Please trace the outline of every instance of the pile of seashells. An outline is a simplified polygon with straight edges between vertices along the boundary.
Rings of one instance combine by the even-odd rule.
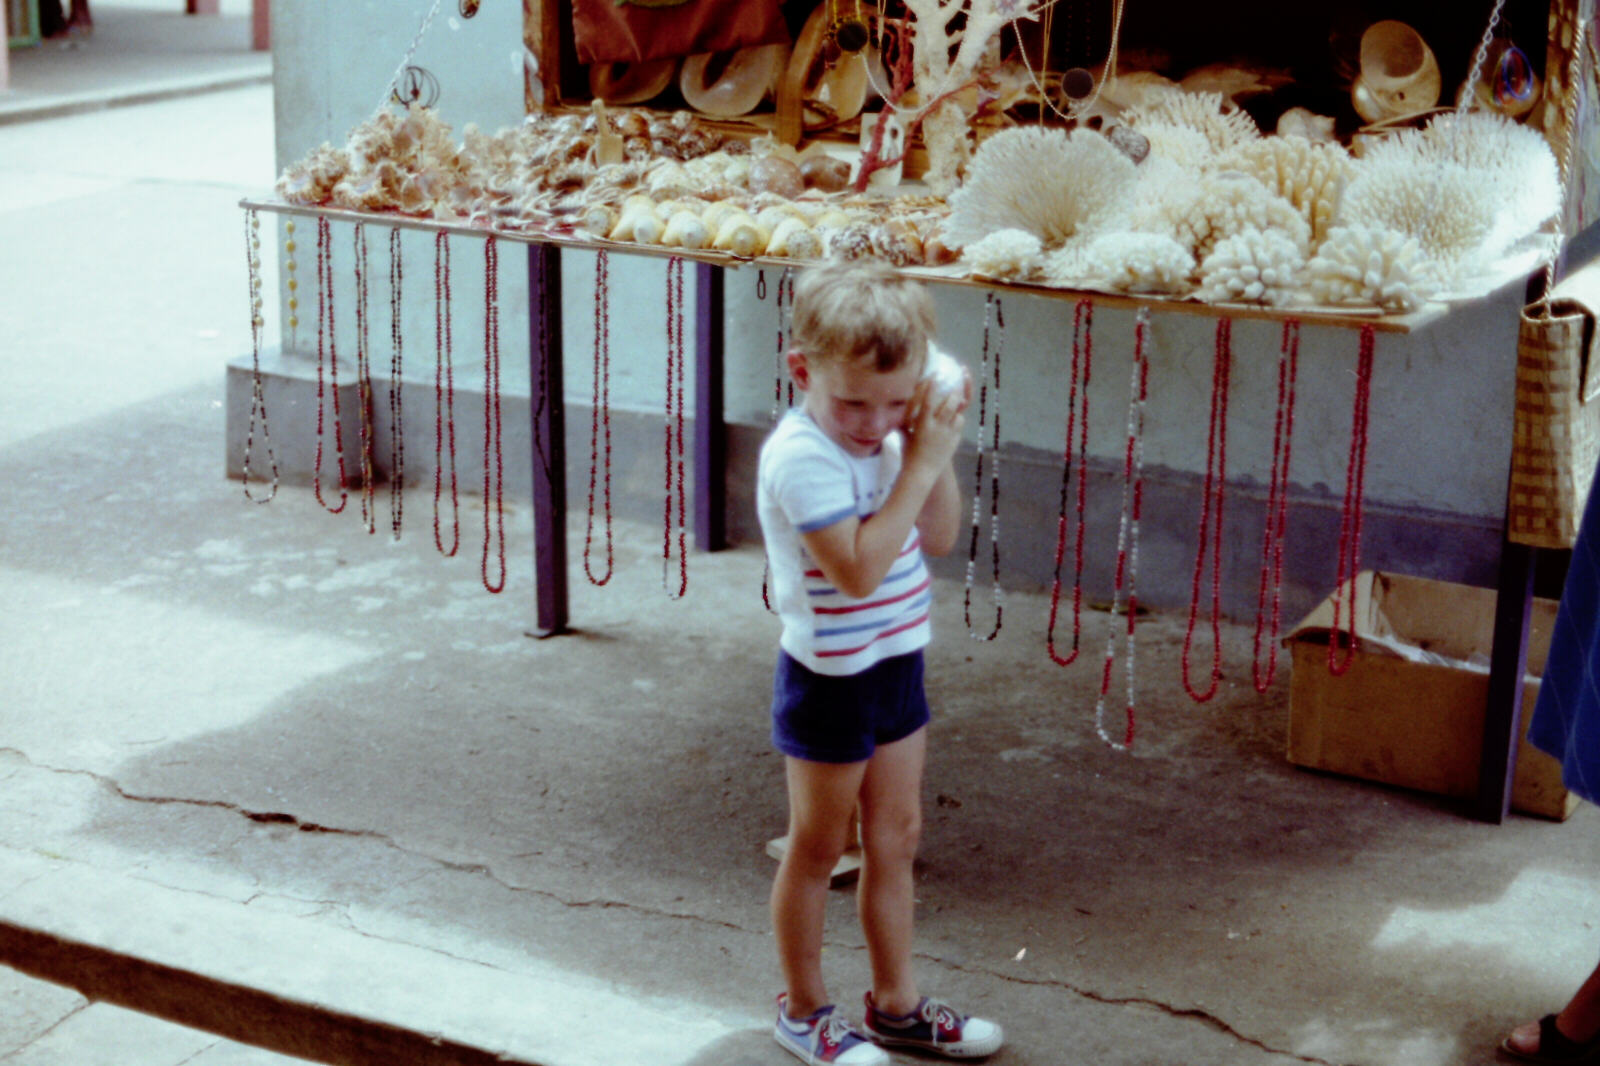
[[[1447,113],[1364,146],[1359,157],[1337,143],[1296,134],[1265,135],[1222,94],[1174,90],[1125,107],[1105,129],[1013,126],[983,140],[949,200],[937,196],[850,192],[851,163],[814,144],[801,153],[772,141],[724,137],[690,111],[666,114],[638,109],[531,115],[523,125],[488,136],[470,124],[457,145],[448,126],[431,110],[383,111],[357,128],[342,149],[325,144],[283,173],[277,192],[291,203],[428,217],[499,229],[727,253],[736,257],[877,257],[899,267],[934,266],[1010,282],[1280,306],[1338,306],[1404,312],[1453,289],[1544,229],[1562,202],[1555,157],[1540,134],[1491,112]]]
[[[847,192],[851,164],[814,146],[803,154],[769,141],[725,138],[687,110],[668,115],[638,109],[531,115],[523,125],[488,136],[469,124],[457,146],[448,125],[431,110],[413,107],[405,112],[382,111],[356,129],[342,148],[324,144],[285,171],[276,187],[286,202],[372,212],[392,212],[508,230],[573,235],[736,255],[805,258],[876,256],[898,266],[947,263],[956,257],[940,235],[947,208],[937,197],[860,195]]]

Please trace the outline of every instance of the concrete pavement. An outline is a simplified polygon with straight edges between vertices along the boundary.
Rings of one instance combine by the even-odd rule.
[[[659,526],[621,523],[612,584],[592,588],[578,570],[583,514],[575,516],[573,635],[532,641],[531,525],[525,505],[511,500],[507,592],[482,589],[483,509],[464,499],[459,556],[435,550],[431,485],[411,488],[398,543],[380,487],[376,535],[292,487],[256,507],[223,475],[223,366],[249,347],[239,198],[272,182],[270,89],[256,87],[0,127],[0,582],[0,960],[77,986],[86,996],[6,975],[0,1057],[27,1063],[254,1063],[258,1054],[203,1032],[330,1062],[755,1065],[788,1061],[767,1035],[777,979],[765,908],[772,867],[762,844],[783,829],[782,768],[767,746],[763,709],[775,631],[760,602],[761,557],[751,546],[692,558],[689,597],[675,604],[660,590]],[[1504,1030],[1560,1005],[1600,951],[1600,815],[1480,826],[1440,800],[1293,770],[1284,760],[1286,679],[1259,697],[1249,683],[1250,629],[1225,629],[1227,683],[1211,704],[1192,704],[1178,685],[1185,618],[1157,612],[1139,628],[1139,741],[1128,756],[1102,746],[1092,725],[1107,618],[1088,613],[1079,663],[1061,670],[1044,657],[1045,596],[1013,593],[994,644],[967,640],[959,587],[941,581],[929,678],[936,711],[919,882],[918,966],[924,986],[1005,1023],[1012,1039],[996,1063],[1435,1066],[1489,1062]],[[856,1009],[867,967],[848,892],[831,906],[825,966],[841,1003]],[[166,1014],[186,1026],[173,1031],[106,1003]]]

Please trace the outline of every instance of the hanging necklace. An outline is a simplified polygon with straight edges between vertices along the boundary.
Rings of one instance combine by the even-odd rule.
[[[503,498],[503,434],[501,416],[498,277],[498,254],[496,237],[491,233],[485,241],[485,399],[483,473],[484,535],[480,569],[483,585],[492,595],[503,591],[506,581],[506,546]],[[491,577],[491,552],[497,567]]]
[[[294,237],[295,225],[293,219],[286,219],[284,223],[285,240],[284,245],[284,264],[288,277],[286,283],[289,293],[287,300],[289,335],[288,350],[298,350],[297,328],[298,324],[298,288],[296,251],[297,243]]]
[[[375,533],[374,482],[372,435],[372,388],[370,358],[368,279],[368,249],[364,222],[356,222],[354,228],[355,278],[357,287],[356,322],[357,344],[357,395],[358,403],[361,476],[361,512],[363,524],[369,534]]]
[[[1278,370],[1278,391],[1274,425],[1274,438],[1262,546],[1262,558],[1255,625],[1252,670],[1253,682],[1258,693],[1264,694],[1273,682],[1276,668],[1281,611],[1281,593],[1288,504],[1288,490],[1300,329],[1299,320],[1291,319],[1284,322]],[[1262,644],[1267,646],[1266,665],[1262,665]],[[1270,617],[1266,606],[1270,594]]]
[[[1001,415],[1000,406],[1001,360],[1004,346],[1005,330],[1002,302],[991,291],[986,294],[983,340],[980,369],[979,412],[970,544],[964,584],[964,617],[970,638],[992,642],[1001,630],[1003,613],[1003,595],[1000,580],[999,520]],[[988,635],[979,635],[973,627],[971,608],[981,524],[981,502],[985,453],[984,433],[986,427],[990,429],[992,461],[990,485],[990,536],[992,567],[992,599],[994,606],[994,624]],[[991,362],[990,325],[991,312],[994,318],[996,339]],[[991,383],[994,391],[993,419],[990,423],[988,402]]]
[[[1083,558],[1086,524],[1086,497],[1089,396],[1088,389],[1091,376],[1093,300],[1084,298],[1075,305],[1067,423],[1065,436],[1057,537],[1046,644],[1049,656],[1057,665],[1066,666],[1077,660],[1080,650]],[[1077,455],[1077,486],[1072,604],[1072,649],[1064,657],[1056,650],[1055,631],[1061,595],[1061,572],[1068,532],[1068,505],[1074,450]]]
[[[1337,571],[1333,604],[1333,621],[1329,645],[1329,671],[1336,676],[1344,674],[1353,663],[1357,647],[1355,579],[1359,569],[1360,538],[1363,516],[1365,463],[1369,434],[1369,406],[1376,330],[1370,323],[1362,327],[1358,357],[1350,451],[1340,529]],[[1348,606],[1348,630],[1343,633],[1344,652],[1340,654],[1342,608]]]
[[[348,503],[338,382],[331,239],[331,228],[327,218],[318,216],[318,233],[317,263],[318,283],[318,346],[316,448],[314,463],[314,495],[318,503],[331,513],[340,514]],[[325,395],[330,392],[331,398],[334,444],[337,459],[339,499],[338,506],[330,506],[323,497],[322,466],[325,436]],[[326,363],[328,386],[324,387],[324,371]]]
[[[594,307],[594,356],[591,419],[590,461],[587,516],[584,550],[584,569],[590,583],[602,587],[611,579],[614,569],[612,488],[612,450],[609,391],[610,365],[609,336],[609,254],[604,248],[597,253]],[[604,467],[603,492],[604,528],[606,562],[603,576],[595,575],[591,552],[596,510],[597,467]]]
[[[1226,477],[1226,443],[1228,398],[1231,367],[1231,318],[1218,318],[1214,344],[1213,383],[1207,444],[1207,460],[1187,628],[1182,655],[1182,678],[1185,691],[1197,702],[1207,702],[1217,693],[1222,675],[1221,622],[1221,565]],[[1208,689],[1197,691],[1191,679],[1191,655],[1200,606],[1200,588],[1209,550],[1211,581],[1210,627],[1212,635],[1212,663]]]
[[[1132,747],[1135,736],[1135,636],[1138,609],[1136,587],[1138,560],[1139,523],[1142,509],[1143,483],[1144,419],[1148,393],[1149,365],[1146,348],[1151,313],[1148,307],[1141,307],[1136,315],[1135,342],[1131,369],[1122,508],[1119,524],[1117,557],[1111,617],[1108,621],[1107,645],[1099,693],[1095,709],[1095,727],[1100,738],[1115,750],[1125,751]],[[1127,696],[1122,737],[1119,742],[1106,729],[1105,714],[1114,665],[1117,630],[1115,618],[1119,605],[1126,617],[1124,664]]]
[[[434,537],[437,550],[447,557],[456,556],[460,543],[460,522],[456,454],[456,426],[454,410],[453,367],[453,329],[451,305],[450,252],[447,233],[441,230],[436,232],[434,265],[436,345],[435,372],[435,429],[433,519]],[[445,547],[442,533],[441,506],[446,446],[448,453],[452,540],[449,549]]]
[[[1100,79],[1094,79],[1092,73],[1082,67],[1067,71],[1063,77],[1063,88],[1075,90],[1068,94],[1067,110],[1063,110],[1051,98],[1042,75],[1034,71],[1017,24],[1012,24],[1013,33],[1018,35],[1019,52],[1031,80],[1049,109],[1062,119],[1075,123],[1080,117],[1090,113],[1108,84],[1115,81],[1124,4],[1125,0],[1115,0],[1110,39],[1105,65]],[[1052,7],[1060,0],[1048,0],[1046,8]],[[1048,68],[1048,55],[1044,55],[1043,67]]]
[[[391,359],[389,389],[390,423],[390,507],[392,536],[396,542],[401,539],[403,521],[404,441],[402,381],[403,368],[401,311],[403,287],[403,273],[400,229],[396,226],[390,230]]]
[[[789,321],[786,317],[786,297],[792,306],[793,284],[793,269],[785,266],[775,286],[775,301],[777,318],[774,393],[770,422],[775,425],[778,419],[786,381],[788,385],[788,404],[793,407],[793,383],[787,371],[786,355],[788,347]],[[762,603],[767,612],[776,614],[770,595],[770,560],[765,555],[762,582]],[[765,301],[767,293],[765,273],[762,269],[757,276],[757,298]]]
[[[251,407],[243,456],[243,489],[247,499],[259,504],[270,502],[276,495],[280,480],[280,473],[269,432],[260,361],[261,333],[264,324],[258,212],[252,209],[246,212],[246,238],[251,324],[252,363],[251,380]],[[272,473],[270,493],[263,497],[257,498],[250,489],[251,459],[255,430],[259,421]],[[289,226],[292,233],[292,221]]]
[[[680,599],[685,595],[687,587],[684,409],[684,317],[682,299],[684,260],[679,255],[669,258],[666,275],[667,305],[667,340],[665,426],[665,486],[663,558],[663,586],[670,598]],[[678,565],[678,579],[675,591],[670,582],[674,524],[676,530]],[[674,502],[676,502],[676,519],[674,523]]]

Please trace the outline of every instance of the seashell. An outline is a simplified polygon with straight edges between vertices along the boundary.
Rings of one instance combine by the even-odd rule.
[[[687,208],[683,208],[670,215],[660,241],[663,245],[691,249],[703,249],[710,243],[711,235],[706,225],[699,214]]]
[[[623,155],[625,161],[634,162],[642,162],[654,159],[654,143],[647,137],[631,136],[624,139]]]
[[[797,197],[803,193],[805,185],[800,168],[794,163],[775,155],[770,155],[752,162],[748,177],[748,188],[754,193],[771,192],[790,198]]]
[[[1334,117],[1318,115],[1302,107],[1296,107],[1284,112],[1279,118],[1275,132],[1281,137],[1299,136],[1314,144],[1336,143],[1335,129],[1336,123]]]
[[[772,204],[758,210],[754,216],[758,226],[770,233],[775,233],[778,226],[788,219],[799,219],[806,222],[805,214],[789,201],[779,204]]]
[[[694,190],[696,184],[682,164],[671,161],[665,161],[651,168],[644,176],[644,187],[650,194],[658,199],[688,195]]]
[[[956,262],[960,255],[959,249],[948,244],[942,229],[935,229],[931,232],[925,232],[922,236],[922,244],[925,264],[931,266],[941,266]]]
[[[789,45],[781,43],[742,48],[732,53],[703,53],[686,57],[679,77],[679,87],[687,103],[698,112],[718,117],[734,117],[749,113],[772,91],[788,60]],[[708,81],[707,72],[716,69],[716,76]]]
[[[1117,125],[1103,131],[1105,135],[1115,147],[1136,164],[1141,163],[1149,156],[1151,149],[1151,140],[1131,127],[1123,125]]]
[[[591,97],[602,100],[609,104],[639,104],[658,96],[671,84],[678,63],[675,56],[636,63],[598,63],[589,65],[588,78]]]
[[[618,212],[607,204],[592,204],[583,210],[577,221],[578,228],[595,236],[604,237],[610,236],[617,226]]]
[[[1442,86],[1441,74],[1434,54],[1416,30],[1404,23],[1394,20],[1385,20],[1372,24],[1363,34],[1360,46],[1360,73],[1352,90],[1352,101],[1357,112],[1369,123],[1420,113],[1432,107],[1438,102]]]
[[[852,168],[851,162],[819,153],[803,158],[799,168],[802,180],[805,186],[818,189],[825,192],[834,192],[842,190],[849,184]]]
[[[902,267],[923,264],[925,256],[921,236],[914,225],[907,220],[890,218],[883,222],[875,235],[875,244],[880,257],[897,266]]]
[[[653,202],[647,205],[635,202],[625,206],[608,236],[610,240],[651,244],[659,243],[666,227],[655,210]]]
[[[869,258],[874,258],[876,254],[872,228],[867,222],[853,222],[841,228],[826,231],[825,240],[829,254],[851,260]]]
[[[719,233],[722,225],[728,218],[736,216],[749,217],[747,212],[736,204],[726,200],[714,201],[707,206],[702,213],[702,217],[706,224],[713,234]]]
[[[740,211],[726,216],[719,225],[712,245],[715,249],[741,256],[753,256],[763,253],[766,243],[761,231],[753,219],[746,213]]]
[[[821,258],[823,247],[821,239],[802,217],[791,215],[781,220],[773,230],[765,251],[766,255],[794,258]]]

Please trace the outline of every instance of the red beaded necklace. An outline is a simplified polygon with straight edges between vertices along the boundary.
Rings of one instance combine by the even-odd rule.
[[[454,410],[453,367],[453,329],[451,303],[450,252],[447,233],[440,231],[435,234],[434,266],[436,345],[435,374],[435,427],[433,525],[436,549],[447,557],[456,556],[460,543],[460,522],[456,454],[456,426]],[[441,507],[446,447],[448,455],[452,540],[447,550],[442,535]]]
[[[1362,327],[1357,366],[1350,450],[1340,528],[1339,550],[1333,607],[1333,621],[1329,645],[1329,667],[1332,674],[1343,675],[1353,663],[1358,643],[1356,631],[1354,579],[1359,570],[1360,543],[1363,514],[1365,466],[1369,432],[1369,408],[1375,344],[1375,329],[1370,323]],[[1348,628],[1341,633],[1341,616],[1346,605],[1348,609]]]
[[[613,513],[612,502],[612,446],[609,393],[610,367],[609,332],[609,254],[602,248],[597,254],[594,308],[594,358],[591,415],[590,461],[587,517],[583,559],[585,573],[592,585],[603,586],[609,582],[614,571]],[[603,487],[605,567],[603,576],[597,576],[592,561],[592,544],[596,513],[596,496],[598,469],[604,465]]]
[[[503,433],[501,417],[498,276],[498,254],[496,237],[491,233],[485,241],[485,401],[483,462],[484,480],[483,496],[485,516],[480,571],[484,588],[493,595],[503,591],[506,581],[506,548],[503,497]],[[497,564],[495,574],[491,576],[491,561]]]
[[[353,229],[355,277],[357,287],[356,320],[357,357],[356,361],[361,481],[361,512],[363,524],[369,534],[375,533],[374,476],[372,437],[372,387],[370,357],[368,245],[363,222],[357,222]]]
[[[1197,539],[1198,545],[1192,582],[1188,621],[1182,656],[1182,678],[1185,691],[1197,702],[1207,702],[1217,693],[1222,675],[1221,622],[1221,565],[1226,477],[1227,412],[1232,355],[1231,344],[1231,318],[1218,318],[1214,344],[1213,384],[1207,442],[1207,461]],[[1200,607],[1201,585],[1209,553],[1210,557],[1210,626],[1212,637],[1212,662],[1208,688],[1198,691],[1191,678],[1191,656]]]
[[[243,490],[246,498],[258,504],[270,502],[276,495],[280,481],[280,473],[269,431],[260,362],[261,332],[264,325],[259,231],[260,225],[258,212],[252,209],[246,212],[245,227],[251,322],[252,366],[251,375],[251,407],[243,456]],[[272,474],[270,493],[259,498],[251,492],[251,458],[256,428],[259,423]]]
[[[1052,661],[1061,666],[1071,665],[1080,654],[1083,558],[1086,524],[1087,445],[1089,421],[1089,388],[1092,360],[1093,301],[1085,297],[1075,305],[1068,410],[1064,447],[1054,571],[1046,638],[1047,651]],[[1055,632],[1061,596],[1061,573],[1068,533],[1068,505],[1074,454],[1077,460],[1077,481],[1073,588],[1072,593],[1072,650],[1064,657],[1056,649]]]
[[[1300,331],[1298,319],[1284,322],[1280,350],[1273,447],[1262,546],[1261,570],[1255,623],[1252,674],[1256,691],[1264,694],[1273,682],[1276,669],[1281,612],[1281,594],[1288,505],[1288,492]],[[1263,644],[1267,650],[1265,667],[1262,662]],[[1270,594],[1270,615],[1266,606]]]
[[[1132,747],[1135,736],[1135,638],[1138,609],[1136,588],[1139,532],[1143,493],[1144,422],[1149,380],[1149,363],[1146,350],[1150,318],[1149,307],[1141,307],[1136,315],[1135,340],[1131,371],[1124,470],[1123,502],[1119,525],[1117,560],[1111,611],[1113,617],[1108,620],[1107,645],[1095,715],[1096,732],[1103,741],[1118,751]],[[1115,740],[1106,729],[1105,714],[1114,665],[1117,630],[1114,618],[1120,607],[1126,618],[1124,663],[1127,691],[1122,740]]]
[[[668,262],[666,274],[667,309],[667,339],[664,468],[665,493],[663,549],[663,586],[672,599],[683,598],[687,589],[685,442],[685,396],[683,281],[684,259],[674,255]],[[675,524],[679,573],[675,590],[671,584],[670,575]]]
[[[401,540],[403,522],[404,484],[404,430],[402,384],[403,368],[401,311],[403,300],[403,263],[400,228],[393,227],[389,236],[391,316],[391,356],[388,398],[390,410],[390,461],[389,465],[391,530],[394,541]]]
[[[318,503],[334,515],[342,512],[348,503],[338,382],[332,263],[331,226],[326,216],[317,219],[318,339],[316,446],[313,483],[314,495]],[[338,506],[330,506],[323,497],[322,468],[324,451],[326,395],[330,391],[332,399],[332,415],[335,453],[337,457],[339,500]],[[324,383],[325,367],[328,381],[326,389]]]
[[[986,296],[983,338],[980,361],[979,415],[970,543],[964,586],[964,618],[970,638],[992,642],[1001,631],[1003,616],[1003,595],[1000,580],[999,518],[1001,417],[1000,406],[1001,365],[1005,332],[1002,303],[991,290]],[[990,432],[989,450],[992,454],[989,509],[992,574],[993,627],[987,635],[980,635],[973,627],[971,608],[981,524],[981,506],[985,453],[984,435],[986,427]],[[990,318],[994,319],[996,339],[991,359]],[[993,419],[989,420],[989,397],[992,384],[994,398]]]

